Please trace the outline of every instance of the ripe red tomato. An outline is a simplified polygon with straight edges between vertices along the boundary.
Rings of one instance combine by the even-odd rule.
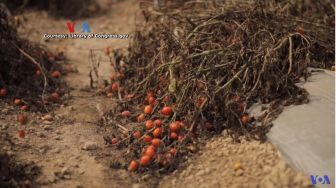
[[[153,96],[149,96],[151,97],[147,97],[149,98],[147,99],[149,104],[151,105],[155,105],[155,98]]]
[[[154,128],[154,124],[152,120],[147,120],[145,124],[147,130],[149,130],[153,128]]]
[[[162,128],[156,128],[153,132],[153,136],[156,138],[158,138],[162,136],[163,130]]]
[[[178,137],[177,133],[173,132],[170,134],[170,138],[176,140],[178,139]]]
[[[147,143],[152,141],[152,137],[148,135],[146,135],[143,137],[143,141]]]
[[[146,115],[144,114],[140,114],[137,118],[138,123],[139,122],[143,122],[145,118]]]
[[[170,126],[169,125],[171,131],[174,132],[178,132],[180,129],[180,123],[176,121],[176,122],[171,123]]]
[[[173,111],[172,107],[168,106],[167,106],[163,107],[163,108],[161,112],[163,115],[168,116],[172,115]]]
[[[119,87],[119,84],[117,83],[113,83],[112,86],[112,91],[118,91]]]
[[[137,161],[133,160],[132,160],[128,168],[129,171],[136,171],[137,170],[139,165]]]
[[[154,125],[158,127],[161,127],[163,124],[162,120],[158,119],[157,118],[154,122]]]
[[[52,77],[57,78],[61,77],[61,75],[60,71],[57,70],[52,73]]]
[[[151,161],[151,157],[146,155],[143,155],[145,156],[141,157],[140,161],[140,165],[143,166],[148,166],[149,165]]]
[[[153,107],[151,105],[147,105],[146,107],[145,105],[144,112],[146,114],[152,114],[153,110]]]
[[[160,146],[162,142],[161,139],[157,138],[154,138],[154,140],[153,138],[151,142],[153,146],[157,148],[158,147]]]
[[[154,151],[156,150],[150,147],[148,147],[145,152],[145,155],[149,156],[151,159],[154,157],[156,152]]]

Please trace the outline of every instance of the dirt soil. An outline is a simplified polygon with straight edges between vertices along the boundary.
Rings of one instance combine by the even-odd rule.
[[[4,150],[12,156],[16,156],[19,161],[33,161],[41,168],[42,172],[34,185],[38,187],[144,187],[310,187],[310,180],[308,176],[294,170],[283,161],[279,152],[269,142],[261,143],[257,141],[243,141],[239,143],[234,143],[229,136],[224,133],[213,138],[202,144],[180,169],[161,179],[132,173],[124,169],[116,169],[110,168],[111,158],[118,155],[116,151],[106,146],[102,134],[102,128],[96,123],[101,113],[112,108],[114,104],[113,99],[95,95],[95,92],[89,89],[89,73],[90,69],[88,58],[90,49],[102,49],[110,45],[114,48],[127,48],[130,39],[81,39],[51,40],[47,41],[42,38],[44,33],[69,33],[66,24],[67,20],[51,18],[46,12],[28,11],[18,17],[27,21],[20,28],[20,36],[43,44],[51,50],[61,50],[65,52],[69,63],[64,65],[78,70],[65,76],[71,88],[71,98],[57,110],[51,113],[53,120],[42,120],[43,114],[31,113],[29,123],[23,127],[28,131],[27,135],[24,139],[17,137],[17,131],[22,128],[16,121],[17,110],[11,105],[1,103],[0,133],[9,133],[13,138],[14,143],[21,147],[4,146]],[[105,32],[109,33],[132,34],[136,22],[140,21],[140,10],[136,0],[128,0],[112,4],[102,1],[107,14],[97,16],[87,19],[93,32],[101,33]],[[99,70],[101,78],[108,78],[111,72],[110,64],[106,63],[101,65]]]

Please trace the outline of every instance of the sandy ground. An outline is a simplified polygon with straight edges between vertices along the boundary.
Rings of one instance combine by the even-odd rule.
[[[27,21],[20,30],[20,35],[45,45],[50,49],[55,50],[61,48],[65,50],[69,65],[76,67],[79,72],[67,74],[66,78],[71,88],[72,98],[62,107],[53,112],[54,121],[41,121],[42,114],[31,114],[31,121],[24,127],[29,131],[26,139],[18,139],[16,134],[18,129],[23,128],[14,121],[16,110],[7,110],[5,115],[1,115],[0,124],[1,132],[7,132],[15,138],[15,143],[27,146],[20,149],[7,146],[6,150],[20,159],[26,161],[35,161],[42,169],[42,174],[37,181],[37,186],[48,187],[171,187],[309,187],[311,183],[309,177],[293,170],[283,161],[277,149],[268,142],[262,143],[255,141],[244,141],[240,143],[234,143],[226,134],[219,135],[201,144],[199,148],[191,158],[176,171],[160,180],[139,174],[130,173],[122,169],[112,169],[108,166],[109,156],[116,154],[107,151],[102,137],[98,130],[97,122],[100,112],[113,108],[113,100],[102,96],[95,96],[93,92],[85,90],[89,84],[88,74],[90,69],[88,62],[89,49],[102,49],[109,45],[115,48],[124,48],[128,46],[129,40],[113,39],[109,40],[95,39],[85,40],[81,39],[51,40],[47,42],[41,37],[45,33],[67,33],[66,20],[50,18],[45,12],[34,12],[23,13]],[[123,33],[132,35],[132,31],[135,22],[139,21],[140,11],[136,0],[129,0],[110,5],[106,5],[107,13],[99,16],[87,19],[93,32]],[[100,66],[100,73],[103,78],[109,77],[111,70],[106,62]],[[92,148],[88,151],[82,148],[91,144]],[[12,109],[12,107],[2,103],[6,109]]]

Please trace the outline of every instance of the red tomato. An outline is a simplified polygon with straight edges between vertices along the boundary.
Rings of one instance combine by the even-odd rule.
[[[137,119],[138,122],[143,122],[145,118],[146,115],[144,114],[140,114]]]
[[[154,125],[158,127],[161,127],[163,124],[162,120],[158,119],[157,118],[154,122]]]
[[[151,96],[149,98],[148,96],[148,100],[147,98],[149,104],[152,105],[156,104],[155,103],[155,98]]]
[[[163,130],[162,128],[156,128],[153,132],[153,136],[156,138],[158,138],[162,136]]]
[[[148,135],[146,135],[143,137],[143,141],[148,143],[149,142],[153,141],[152,140],[152,137]]]
[[[153,146],[157,148],[158,147],[160,146],[162,142],[161,143],[161,139],[157,138],[154,138],[154,140],[153,138],[151,142]]]
[[[168,116],[172,115],[173,111],[172,107],[168,106],[167,106],[163,107],[163,108],[161,112],[163,115]]]
[[[149,156],[151,159],[154,157],[156,152],[154,151],[156,150],[150,147],[148,147],[145,152],[145,155]]]
[[[143,166],[148,166],[149,165],[151,161],[151,157],[146,155],[142,157],[141,157],[140,161],[140,165]]]
[[[113,83],[112,86],[112,91],[118,91],[119,87],[119,84],[117,83]]]
[[[152,120],[147,120],[145,124],[147,130],[149,130],[153,128],[154,128],[154,124]]]
[[[132,160],[128,168],[129,171],[136,171],[137,170],[139,165],[138,162],[137,162],[134,160]]]
[[[151,105],[147,105],[146,107],[145,105],[144,112],[146,114],[152,114],[153,110],[153,107]]]
[[[176,122],[171,123],[170,126],[169,125],[171,131],[174,132],[178,132],[180,129],[180,123],[176,121]]]
[[[60,71],[56,71],[58,70],[54,71],[52,74],[52,77],[57,78],[59,78],[61,75]]]
[[[178,137],[177,133],[173,132],[170,134],[170,138],[176,140],[178,139]]]

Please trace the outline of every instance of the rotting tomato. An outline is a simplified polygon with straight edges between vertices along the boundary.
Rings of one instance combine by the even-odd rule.
[[[51,101],[55,102],[59,101],[60,97],[60,96],[57,92],[53,92],[55,93],[52,93],[50,99]]]
[[[114,145],[119,143],[119,139],[117,138],[112,138],[112,144]]]
[[[18,134],[20,138],[25,138],[26,134],[25,130],[24,129],[20,129],[22,130],[19,130]]]
[[[166,95],[163,100],[163,101],[167,103],[170,102],[170,97],[167,95]]]
[[[7,96],[8,92],[9,91],[5,88],[1,88],[3,89],[0,89],[0,97],[4,97]]]
[[[153,110],[153,107],[151,105],[147,105],[146,107],[145,105],[144,112],[146,114],[152,114]]]
[[[120,114],[124,117],[130,117],[131,116],[131,112],[127,110],[124,111]]]
[[[209,131],[213,131],[215,129],[214,125],[208,122],[206,122],[205,125],[206,130]]]
[[[25,125],[28,121],[28,117],[24,114],[20,114],[18,117],[18,122],[19,120],[20,124]]]
[[[149,130],[153,128],[154,128],[154,124],[152,120],[147,120],[145,124],[147,130]]]
[[[176,156],[177,152],[177,149],[176,148],[172,148],[171,147],[170,152],[173,156]]]
[[[133,160],[132,160],[128,168],[129,171],[136,171],[137,170],[139,165],[137,161]]]
[[[198,103],[199,108],[200,107],[204,105],[206,98],[202,96],[200,98],[199,96]]]
[[[20,109],[24,111],[25,111],[29,110],[29,106],[27,105],[23,105],[23,107],[22,105]]]
[[[140,131],[136,131],[133,133],[133,137],[139,139],[141,136],[141,132]]]
[[[41,76],[41,74],[42,74],[40,70],[36,70],[35,74],[37,75],[35,76]]]

